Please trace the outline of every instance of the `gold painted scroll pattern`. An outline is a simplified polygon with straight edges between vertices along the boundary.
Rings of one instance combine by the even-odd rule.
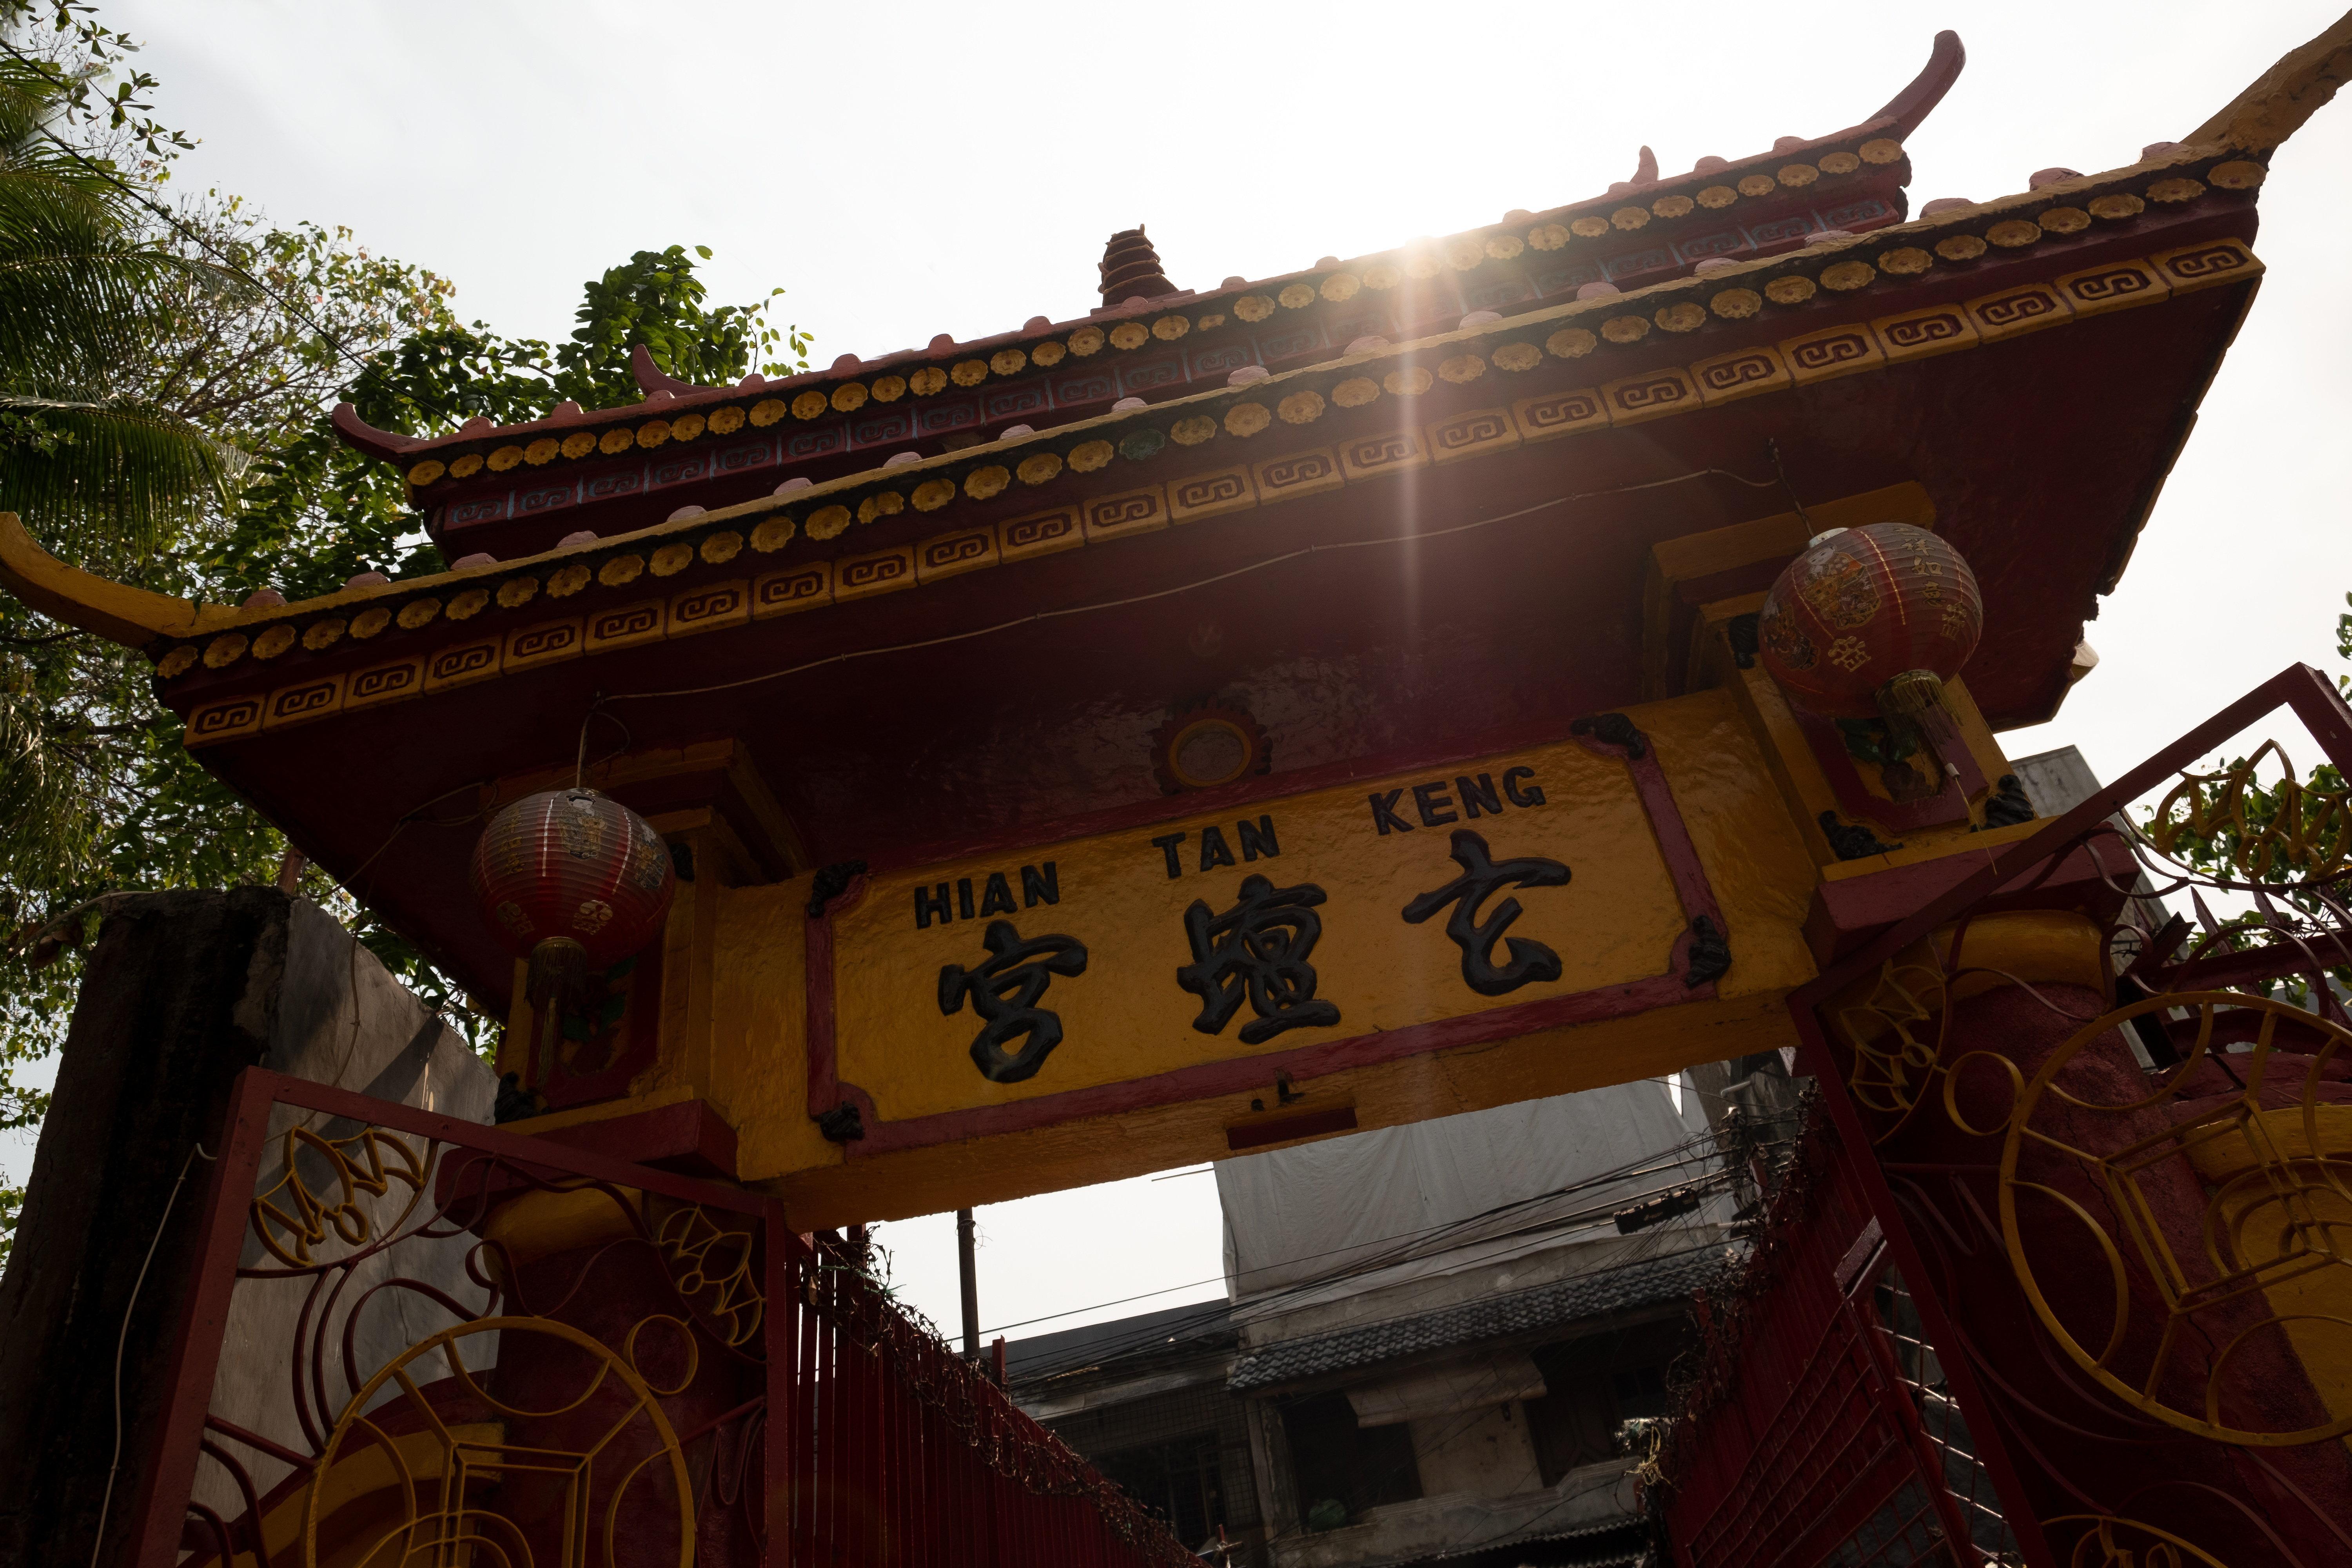
[[[679,1295],[709,1321],[705,1323],[729,1348],[756,1351],[766,1304],[755,1263],[753,1232],[748,1228],[728,1228],[699,1205],[683,1205],[656,1218],[650,1201],[647,1217],[653,1221],[654,1238]]]
[[[2352,1435],[2352,1398],[2322,1387],[2322,1417],[2288,1431],[2224,1405],[2242,1377],[2234,1362],[2264,1342],[2327,1381],[2322,1369],[2352,1362],[2352,1109],[2327,1074],[2345,1060],[2352,1032],[2284,1002],[2229,991],[2157,994],[2084,1023],[2031,1077],[2000,1049],[1969,1049],[1947,1061],[1949,1016],[1956,999],[1991,985],[2023,984],[1990,972],[1947,972],[1927,950],[1914,949],[1884,965],[1868,991],[1824,1011],[1835,1041],[1848,1052],[1847,1088],[1883,1144],[1934,1100],[1962,1134],[2004,1140],[1999,1173],[2000,1225],[2012,1269],[2038,1317],[2065,1353],[2117,1399],[2156,1419],[2215,1441],[2248,1447],[2291,1447]],[[2182,1058],[2137,1099],[2108,1103],[2075,1091],[2095,1068],[2066,1068],[2106,1037],[2147,1016],[2168,1018]],[[2091,1312],[2079,1279],[2042,1279],[2027,1239],[2064,1235],[2069,1269],[2104,1265],[2103,1306]],[[2218,1097],[2200,1068],[2219,1060],[2245,1087]],[[2006,1112],[1987,1117],[1981,1091],[2006,1079]]]
[[[659,1549],[650,1520],[674,1516],[677,1568],[690,1568],[696,1546],[695,1495],[681,1444],[660,1403],[691,1384],[699,1360],[693,1336],[683,1321],[656,1315],[632,1326],[619,1352],[559,1320],[503,1315],[445,1329],[416,1342],[379,1370],[349,1401],[325,1441],[301,1497],[300,1563],[306,1568],[349,1563],[545,1563],[551,1568],[614,1568],[625,1506],[633,1550]],[[555,1358],[537,1358],[544,1365],[569,1364],[579,1375],[576,1390],[536,1397],[528,1408],[498,1398],[480,1370],[467,1364],[467,1341],[489,1354],[513,1355],[514,1340],[528,1336],[555,1341]],[[502,1482],[511,1479],[552,1491],[567,1521],[551,1560],[534,1554],[532,1536],[499,1509]],[[597,1406],[599,1440],[584,1450],[570,1450],[508,1440],[509,1429],[534,1429],[586,1407],[610,1384],[625,1403],[616,1412]],[[640,1340],[651,1328],[684,1344],[683,1374],[659,1384],[640,1365]],[[451,1426],[423,1390],[444,1382],[445,1377],[489,1415],[489,1421]],[[347,1508],[342,1477],[373,1480],[368,1492],[385,1507]],[[395,1424],[414,1427],[404,1438],[392,1435]]]
[[[2065,1568],[2229,1568],[2225,1563],[2191,1542],[2158,1527],[2114,1516],[2084,1514],[2055,1516],[2042,1521],[2042,1529],[2054,1546],[2074,1535],[2064,1560]]]
[[[1929,1095],[1939,1070],[1948,1011],[1949,977],[1934,963],[1914,952],[1885,962],[1869,993],[1860,1000],[1832,1008],[1832,1020],[1851,1058],[1846,1087],[1860,1106],[1889,1121],[1878,1140],[1889,1137]]]

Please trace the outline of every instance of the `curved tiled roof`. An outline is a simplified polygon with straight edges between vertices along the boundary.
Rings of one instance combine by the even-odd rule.
[[[634,355],[643,402],[590,411],[567,403],[541,419],[507,427],[477,418],[449,435],[420,438],[373,429],[347,405],[335,410],[336,428],[352,447],[404,467],[414,498],[446,524],[445,497],[459,504],[505,474],[550,479],[630,453],[783,426],[810,458],[906,446],[949,430],[1171,390],[1248,364],[1272,365],[1402,324],[1428,330],[1467,310],[1526,310],[1591,283],[1678,275],[1707,256],[1769,253],[1824,229],[1870,227],[1901,218],[1902,142],[1948,89],[1965,59],[1956,35],[1945,32],[1920,78],[1864,123],[1820,139],[1781,138],[1771,150],[1736,163],[1708,157],[1685,174],[1656,179],[1654,160],[1602,196],[1346,261],[1331,257],[1296,273],[1118,301],[1070,321],[1034,318],[1020,330],[960,343],[942,334],[926,347],[865,359],[845,354],[830,368],[772,382],[756,374],[731,387],[698,387],[661,374],[643,353]],[[950,426],[925,403],[975,403],[971,417]]]
[[[1712,255],[1753,251],[1759,239],[1736,223],[1742,206],[1783,205],[1801,192],[1807,208],[1872,167],[1897,163],[1906,154],[1896,138],[1845,132],[1624,194],[1541,214],[1517,213],[1505,224],[1254,281],[1230,279],[1218,289],[1129,300],[1079,318],[960,342],[939,338],[929,345],[775,381],[753,374],[733,387],[698,387],[675,381],[638,359],[644,402],[586,411],[568,405],[540,419],[507,427],[478,419],[446,436],[418,439],[373,429],[346,406],[336,413],[337,428],[352,445],[385,459],[404,461],[416,490],[482,471],[457,468],[467,455],[492,460],[503,447],[523,445],[496,468],[584,459],[600,450],[595,432],[658,417],[672,425],[698,414],[715,434],[793,421],[799,425],[985,384],[994,386],[1108,356],[1223,331],[1240,334],[1270,320],[1290,326],[1408,285],[1456,274],[1476,274],[1460,303],[1474,310],[1521,304],[1585,284],[1674,270]],[[1782,235],[1762,236],[1764,245],[1822,228],[1809,210]],[[539,440],[553,444],[545,457],[525,456]],[[1873,211],[1853,221],[1900,216]]]
[[[554,656],[727,626],[951,578],[961,573],[1235,512],[1406,467],[1488,456],[1533,441],[1689,414],[1726,402],[1944,353],[2258,276],[2261,263],[2234,237],[2118,257],[2114,237],[2162,241],[2169,216],[2249,203],[2265,171],[2252,161],[2210,148],[2179,150],[2136,165],[1781,256],[1351,355],[1324,363],[806,488],[510,562],[348,590],[316,601],[230,612],[206,605],[194,625],[142,616],[165,683],[301,649],[341,653],[347,637],[417,646],[429,660],[449,623],[482,616],[459,640],[491,647],[537,631],[549,611],[589,618],[564,647],[494,652],[474,679],[522,670]],[[239,697],[191,715],[191,742],[232,739],[269,721]],[[921,525],[919,536],[866,553],[851,530],[891,518]],[[333,712],[294,692],[280,723]],[[0,539],[0,556],[30,558],[28,542]],[[1664,367],[1650,351],[1669,341],[1687,345]],[[1391,403],[1402,412],[1439,404],[1399,432]],[[2033,261],[2031,279],[2010,280],[2009,260]],[[323,690],[340,677],[309,676],[296,685]],[[400,694],[438,679],[423,667]],[[1963,281],[1977,296],[1955,303],[1952,286]]]
[[[1276,1342],[1242,1354],[1228,1379],[1228,1388],[1236,1393],[1343,1372],[1431,1352],[1497,1340],[1683,1299],[1719,1276],[1732,1253],[1722,1246],[1706,1246],[1617,1268],[1598,1270],[1547,1285],[1365,1326]]]

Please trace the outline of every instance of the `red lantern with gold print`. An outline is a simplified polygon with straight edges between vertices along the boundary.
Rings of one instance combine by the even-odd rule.
[[[583,786],[530,795],[501,810],[484,831],[473,856],[470,879],[476,899],[504,947],[530,963],[526,989],[543,1023],[533,1074],[534,1087],[544,1085],[563,1003],[577,994],[585,978],[642,950],[660,933],[675,891],[675,874],[667,847],[647,822],[619,803]]]
[[[1966,559],[1937,535],[1910,524],[1885,522],[1820,534],[1779,576],[1766,598],[1758,624],[1758,651],[1768,672],[1798,705],[1828,718],[1908,720],[1942,702],[1942,685],[1959,672],[1978,644],[1983,625],[1980,591]]]

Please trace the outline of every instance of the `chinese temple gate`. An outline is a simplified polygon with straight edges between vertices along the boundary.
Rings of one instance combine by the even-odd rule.
[[[2293,673],[2058,824],[2033,820],[1998,736],[2051,717],[2093,662],[2083,624],[2112,592],[2260,279],[2255,215],[2270,152],[2327,98],[2351,48],[2339,24],[2188,137],[2108,173],[2042,170],[2015,196],[1910,206],[1907,140],[1962,68],[1949,33],[1918,79],[1852,129],[1663,176],[1651,158],[1604,196],[1277,278],[1179,288],[1139,230],[1112,237],[1097,310],[778,381],[689,386],[637,355],[642,402],[415,439],[337,416],[352,445],[401,468],[448,572],[233,607],[167,600],[80,574],[0,519],[0,578],[30,605],[142,649],[203,763],[509,1023],[498,1129],[316,1102],[365,1132],[319,1144],[343,1180],[402,1158],[445,1227],[498,1242],[504,1307],[422,1344],[462,1387],[365,1452],[278,1454],[287,1489],[182,1536],[181,1505],[247,1434],[205,1429],[202,1378],[166,1439],[176,1470],[142,1501],[146,1561],[395,1562],[511,1538],[543,1561],[1154,1561],[1155,1539],[1071,1471],[971,1538],[940,1536],[953,1455],[1013,1453],[1018,1414],[905,1336],[826,1272],[826,1232],[1790,1048],[1823,1085],[1807,1232],[1785,1247],[1787,1293],[1716,1320],[1720,1387],[1659,1471],[1683,1563],[2105,1561],[2352,1562],[2352,1300],[2340,1005],[2261,1000],[2262,984],[2327,966],[2341,866],[2299,840],[2229,888],[2293,889],[2258,954],[2132,925],[2136,848],[2100,822],[2284,703],[2351,763],[2352,717],[2326,682]],[[511,1467],[533,1384],[533,1334],[610,1370],[645,1433],[631,1478],[471,1504],[461,1451]],[[645,847],[564,817],[567,852],[673,893],[637,950],[596,952],[620,893],[576,900],[581,974],[553,982],[529,900],[474,889],[541,863],[478,843],[579,785],[636,814]],[[248,1201],[269,1107],[324,1092],[256,1079],[214,1198],[216,1267],[237,1274],[239,1226],[284,1226],[285,1194]],[[621,1239],[647,1249],[642,1290],[590,1318],[523,1307],[528,1289]],[[1895,1464],[1772,1468],[1847,1419],[1825,1382],[1836,1359],[1876,1394]],[[317,1525],[404,1487],[413,1516],[368,1549]],[[508,1346],[476,1387],[451,1347],[488,1322]],[[1898,1492],[1931,1542],[1867,1534]],[[185,1351],[210,1366],[228,1274]],[[2070,1476],[2069,1422],[2113,1449]],[[1825,1475],[1851,1489],[1770,1533]]]

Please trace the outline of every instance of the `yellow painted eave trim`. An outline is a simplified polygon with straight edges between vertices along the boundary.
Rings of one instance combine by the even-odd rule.
[[[2352,73],[2352,14],[2347,14],[2306,43],[2288,54],[2186,139],[2190,143],[2214,143],[2252,151],[2273,149],[2291,138],[2317,110],[2326,105]]]
[[[106,637],[127,647],[142,648],[162,637],[188,637],[202,635],[235,621],[238,613],[226,606],[200,604],[118,584],[56,560],[35,542],[15,512],[0,512],[0,583],[28,606],[58,621]]]

